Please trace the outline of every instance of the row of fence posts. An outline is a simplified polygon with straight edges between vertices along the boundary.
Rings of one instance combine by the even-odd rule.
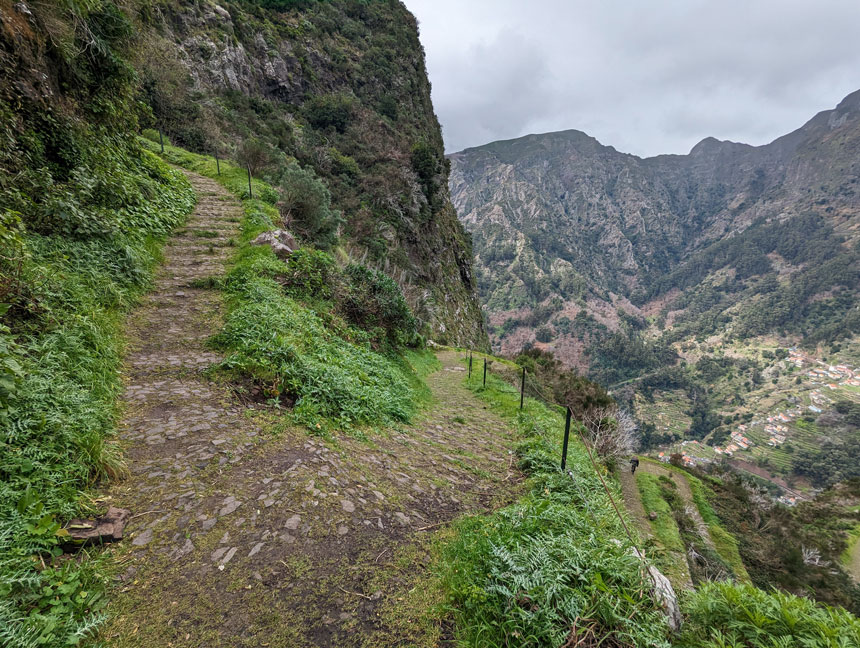
[[[570,407],[565,407],[566,412],[561,463],[561,470],[565,471],[568,449],[572,413]],[[519,409],[523,411],[526,379],[526,369],[522,366],[521,371],[520,402]],[[483,359],[483,374],[482,385],[486,388],[487,371],[488,363],[486,358]],[[473,361],[472,351],[470,349],[468,361],[468,380],[471,380]]]
[[[250,165],[247,165],[248,184],[249,194],[249,198],[253,199],[252,178]],[[220,175],[220,162],[217,149],[213,154],[216,164],[217,175]],[[159,129],[159,140],[161,153],[164,154],[164,148],[163,133],[161,129]]]

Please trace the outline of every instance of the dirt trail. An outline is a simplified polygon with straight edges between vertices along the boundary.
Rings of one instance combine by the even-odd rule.
[[[618,478],[621,485],[622,495],[626,509],[636,523],[641,533],[646,537],[654,537],[636,484],[635,477],[630,471],[627,466],[622,464],[617,473]]]
[[[205,347],[205,339],[218,330],[222,309],[219,291],[190,286],[194,280],[222,274],[231,249],[227,240],[236,234],[241,208],[234,198],[212,180],[189,174],[200,200],[186,228],[171,239],[154,290],[130,318],[123,432],[132,477],[111,490],[112,502],[133,510],[128,537],[117,549],[117,584],[109,610],[114,616],[101,636],[110,646],[284,646],[381,646],[420,643],[429,629],[420,623],[421,577],[426,570],[429,539],[447,521],[463,513],[493,508],[514,499],[520,479],[508,450],[513,440],[510,428],[462,387],[462,369],[455,353],[439,354],[444,368],[427,378],[435,400],[424,416],[412,425],[373,436],[368,442],[345,437],[330,442],[278,424],[276,412],[244,407],[227,385],[208,379],[202,371],[220,357]],[[403,607],[417,599],[414,615]]]

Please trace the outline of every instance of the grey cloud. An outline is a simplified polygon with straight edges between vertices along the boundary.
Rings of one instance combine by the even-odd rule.
[[[541,51],[537,45],[511,29],[503,29],[492,41],[475,43],[466,50],[466,60],[444,69],[445,85],[456,90],[445,101],[446,109],[443,130],[447,141],[490,141],[498,138],[498,134],[511,131],[520,131],[533,121],[544,115],[552,95],[549,69]]]
[[[761,145],[799,126],[818,111],[833,107],[842,97],[860,87],[860,48],[856,48],[856,33],[860,23],[860,3],[847,0],[648,0],[531,0],[405,0],[419,20],[436,106],[449,151],[528,133],[578,128],[619,149],[641,155],[686,152],[706,135]]]

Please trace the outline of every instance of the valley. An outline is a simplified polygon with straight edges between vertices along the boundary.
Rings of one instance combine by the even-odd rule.
[[[860,404],[860,392],[853,354],[839,352],[822,356],[796,348],[780,348],[775,340],[747,341],[742,344],[723,345],[717,340],[709,340],[701,345],[689,346],[683,354],[686,362],[694,365],[703,358],[708,364],[721,357],[754,363],[751,372],[738,371],[734,362],[720,375],[709,375],[710,396],[715,408],[715,427],[702,438],[690,438],[692,401],[683,389],[635,392],[632,408],[648,433],[649,453],[665,460],[676,452],[687,465],[704,465],[722,461],[772,482],[787,492],[784,501],[793,505],[798,494],[814,490],[810,477],[815,475],[815,486],[829,485],[839,480],[825,475],[823,466],[806,474],[797,473],[796,462],[804,462],[817,455],[823,442],[853,443],[858,428],[833,409],[836,402],[845,407]]]
[[[542,134],[488,144],[452,154],[451,197],[474,241],[478,287],[494,350],[512,356],[530,347],[553,353],[561,362],[609,388],[641,420],[644,449],[666,458],[677,451],[694,464],[726,461],[781,488],[805,492],[836,483],[824,474],[832,467],[843,478],[860,475],[850,467],[851,447],[860,432],[835,406],[848,411],[858,403],[857,369],[860,352],[860,195],[854,190],[860,178],[860,91],[772,143],[758,147],[706,138],[687,154],[642,158],[622,153],[576,130]]]

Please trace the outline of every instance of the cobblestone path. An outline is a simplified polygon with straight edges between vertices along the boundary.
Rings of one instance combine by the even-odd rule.
[[[204,344],[218,329],[223,308],[219,291],[205,287],[205,278],[221,275],[232,250],[229,239],[237,233],[241,207],[228,191],[209,179],[189,174],[200,200],[186,227],[171,239],[155,287],[129,320],[123,440],[132,476],[110,491],[111,503],[133,510],[126,540],[115,548],[116,582],[109,609],[112,618],[101,637],[111,646],[385,646],[425,644],[428,630],[402,610],[405,602],[421,596],[419,585],[429,559],[430,540],[450,520],[466,512],[488,510],[514,499],[520,479],[510,455],[512,430],[462,386],[463,372],[458,354],[440,353],[443,368],[428,378],[434,401],[413,425],[369,435],[369,441],[346,437],[328,441],[281,424],[275,411],[240,403],[228,385],[207,377],[203,371],[220,357]]]

